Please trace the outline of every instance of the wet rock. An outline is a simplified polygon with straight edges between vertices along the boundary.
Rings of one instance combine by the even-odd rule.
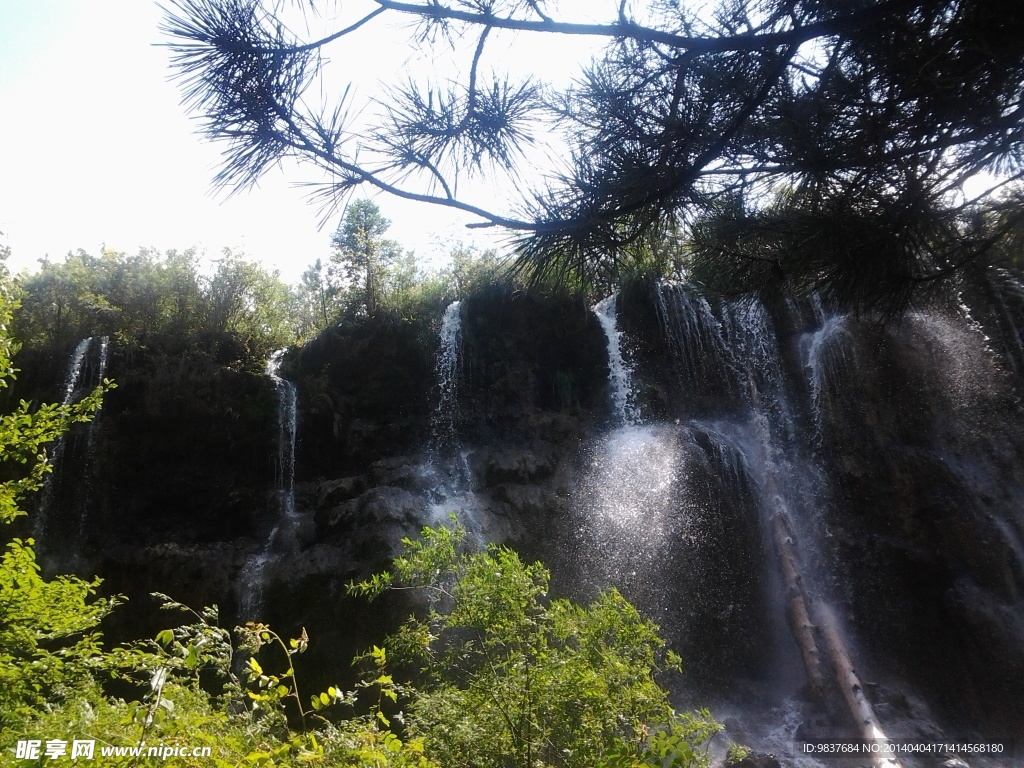
[[[775,755],[768,753],[757,753],[751,752],[740,761],[728,763],[731,768],[781,768],[781,764],[779,760]]]
[[[535,444],[530,446],[518,447],[503,447],[475,454],[475,461],[483,478],[484,486],[491,487],[505,483],[527,484],[550,477],[554,472],[557,462],[557,456],[550,445]]]
[[[535,485],[509,483],[496,486],[491,491],[492,497],[497,501],[508,505],[510,514],[523,518],[546,516],[557,504],[557,499],[543,489]]]
[[[391,486],[381,486],[372,488],[356,498],[342,503],[328,510],[318,510],[316,517],[317,531],[320,536],[330,539],[349,536],[364,536],[373,531],[380,532],[385,539],[391,539],[397,534],[397,539],[416,530],[425,518],[425,502],[405,489]]]
[[[371,464],[369,468],[369,480],[371,485],[384,485],[395,486],[410,489],[417,489],[423,486],[423,465],[421,461],[407,456],[398,456],[377,461]]]
[[[366,475],[357,475],[324,482],[318,486],[316,503],[317,509],[321,509],[336,506],[340,503],[355,498],[366,490],[368,484]]]

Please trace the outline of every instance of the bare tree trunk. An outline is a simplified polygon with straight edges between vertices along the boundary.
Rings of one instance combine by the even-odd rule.
[[[821,631],[828,654],[832,660],[836,682],[863,739],[881,743],[887,740],[866,696],[834,617],[828,608],[815,603],[808,594],[803,584],[794,537],[787,523],[786,513],[778,494],[774,474],[769,470],[766,475],[765,491],[773,506],[771,522],[773,538],[786,591],[787,618],[794,638],[800,650],[812,695],[822,704],[827,704],[826,684],[817,639],[817,630]],[[872,763],[878,768],[900,768],[899,761],[881,754],[872,758]],[[760,397],[752,376],[750,382],[755,409],[760,406]]]
[[[811,693],[816,700],[824,704],[826,697],[826,688],[820,653],[815,634],[815,627],[811,619],[810,602],[803,585],[798,566],[794,543],[781,511],[776,511],[772,518],[772,531],[786,592],[786,610],[788,622],[794,638],[800,650]]]
[[[887,742],[887,738],[864,691],[862,683],[855,669],[834,616],[829,609],[820,608],[817,613],[825,643],[832,661],[838,683],[863,739],[881,743]],[[881,754],[874,757],[872,761],[877,768],[899,768],[900,764],[895,758]]]

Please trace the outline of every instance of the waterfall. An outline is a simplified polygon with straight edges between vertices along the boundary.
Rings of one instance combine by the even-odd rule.
[[[432,420],[432,435],[436,448],[449,450],[453,449],[457,441],[458,385],[459,361],[462,342],[462,325],[461,302],[457,300],[448,305],[443,315],[439,336],[439,345],[435,369],[435,373],[439,394]]]
[[[746,505],[752,505],[759,522],[747,532],[756,541],[749,546],[750,567],[761,585],[757,594],[735,579],[710,598],[714,601],[746,601],[750,612],[763,600],[770,646],[758,662],[785,727],[765,722],[764,711],[739,701],[721,703],[763,747],[787,752],[809,714],[793,681],[805,678],[820,707],[827,707],[846,686],[833,683],[826,659],[845,672],[850,662],[850,639],[835,616],[832,583],[835,579],[828,542],[826,511],[830,502],[828,482],[801,430],[783,367],[778,337],[767,306],[758,298],[724,301],[715,307],[688,288],[664,285],[658,291],[656,309],[682,383],[682,407],[698,395],[738,398],[717,422],[702,421],[692,411],[684,424],[707,458],[704,466],[687,459],[697,473],[710,473],[710,488],[701,496],[701,483],[689,483],[685,499],[675,502],[676,514],[687,518],[695,543],[709,536],[742,543],[743,520],[734,516]],[[834,384],[846,352],[835,343],[844,329],[845,317],[829,316],[820,310],[822,326],[800,338],[815,424],[820,423],[822,392]],[[861,724],[862,733],[883,734],[864,696],[848,705]],[[703,569],[722,566],[695,559],[678,578],[704,580]],[[720,526],[732,518],[736,533],[729,537],[707,525]],[[684,603],[703,599],[697,590]],[[744,488],[753,498],[744,503]],[[683,628],[683,638],[695,630]],[[702,543],[713,554],[713,544]],[[652,477],[663,474],[657,466]]]
[[[77,504],[78,509],[77,534],[79,543],[84,539],[91,500],[92,484],[92,474],[90,470],[93,461],[96,435],[101,415],[102,409],[98,409],[86,429],[85,476],[80,489]],[[109,336],[99,337],[99,345],[97,367],[95,378],[97,385],[101,384],[104,380],[108,360],[109,344]]]
[[[575,544],[573,556],[577,579],[595,591],[614,584],[649,614],[662,619],[672,606],[672,595],[666,589],[665,562],[672,559],[674,543],[684,539],[688,525],[686,508],[675,505],[687,476],[687,455],[678,429],[668,426],[642,425],[632,388],[632,371],[622,354],[622,334],[617,325],[616,293],[591,308],[606,338],[609,386],[616,426],[596,439],[587,452],[586,465],[575,492]]]
[[[719,396],[724,390],[731,391],[734,385],[721,323],[707,299],[690,288],[676,283],[658,283],[656,294],[656,311],[671,353],[672,363],[681,389],[691,394],[705,392]]]
[[[484,547],[491,538],[488,533],[489,522],[482,509],[474,487],[473,475],[469,462],[470,451],[461,444],[457,427],[459,382],[463,337],[463,316],[462,301],[456,300],[449,304],[443,314],[439,332],[437,357],[434,367],[437,393],[437,402],[431,417],[431,437],[427,458],[419,469],[427,484],[429,525],[445,525],[452,514],[456,516],[475,546]]]
[[[277,402],[276,418],[278,426],[278,458],[276,470],[277,487],[276,494],[286,520],[293,520],[296,514],[294,489],[295,453],[297,430],[297,396],[294,384],[280,376],[280,367],[286,350],[282,349],[273,353],[267,364],[265,372],[274,384]]]
[[[810,406],[818,438],[820,439],[823,419],[822,409],[823,399],[829,392],[838,388],[845,366],[849,363],[847,349],[844,339],[847,335],[847,317],[841,313],[824,316],[822,323],[818,329],[803,336],[801,340],[801,351],[804,359],[810,387]]]
[[[64,394],[61,404],[65,406],[70,405],[75,397],[80,391],[80,381],[82,377],[86,356],[95,337],[88,337],[83,339],[77,344],[70,357],[65,379]],[[49,491],[54,481],[56,470],[62,459],[65,442],[66,433],[62,433],[55,442],[51,459],[53,470],[47,477],[45,481],[40,504],[41,509],[44,509],[49,496]]]
[[[267,568],[281,556],[296,547],[295,538],[299,522],[294,493],[295,453],[297,430],[297,394],[294,384],[280,376],[280,369],[286,349],[273,352],[265,368],[265,374],[274,384],[276,405],[277,441],[277,458],[275,468],[275,486],[274,497],[277,503],[279,513],[261,551],[249,557],[242,570],[240,604],[242,617],[255,618],[263,606],[263,595]]]
[[[616,293],[595,305],[592,309],[600,324],[606,338],[609,369],[609,382],[614,409],[618,423],[626,425],[637,425],[640,420],[635,406],[631,380],[632,372],[623,357],[621,347],[621,333],[617,328]]]
[[[1024,333],[1018,321],[1020,307],[1024,300],[1024,285],[1011,272],[1002,268],[992,267],[987,271],[984,284],[987,292],[995,306],[995,324],[1006,351],[1005,359],[1012,370],[1019,373],[1024,370]]]
[[[108,359],[109,336],[91,336],[81,340],[71,353],[65,377],[61,405],[68,406],[103,382]],[[76,460],[77,483],[69,486],[72,497],[66,502],[75,518],[73,528],[76,540],[61,542],[67,547],[77,547],[81,542],[88,513],[91,485],[90,470],[94,452],[96,431],[99,421],[99,410],[85,428],[84,455],[70,457]],[[56,495],[62,492],[63,478],[70,469],[67,456],[69,439],[73,442],[78,438],[70,431],[73,426],[55,440],[50,460],[52,470],[46,477],[41,490],[34,528],[36,537],[45,538]],[[56,542],[44,541],[42,545],[50,549],[61,549]],[[90,365],[93,357],[97,359],[95,365]]]
[[[81,340],[76,346],[71,355],[65,380],[64,397],[61,405],[69,405],[78,388],[86,355],[95,337],[88,337]]]

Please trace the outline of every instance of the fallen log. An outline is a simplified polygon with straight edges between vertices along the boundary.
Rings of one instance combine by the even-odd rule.
[[[769,468],[765,477],[765,491],[772,504],[771,528],[786,590],[786,612],[791,631],[800,650],[811,692],[822,705],[827,706],[825,678],[816,633],[821,630],[827,652],[832,661],[836,682],[863,739],[880,745],[888,741],[866,696],[835,618],[827,607],[815,604],[804,586],[793,534],[789,527],[785,505],[778,493],[773,471]],[[872,756],[872,763],[878,768],[902,768],[897,760],[883,754]],[[755,411],[761,408],[760,394],[752,374],[748,369],[752,400]]]
[[[828,608],[818,607],[816,614],[825,644],[833,664],[837,681],[863,739],[880,745],[889,742],[867,697],[862,683],[855,669],[836,619]],[[878,754],[871,760],[877,768],[899,768],[900,764],[894,757]]]
[[[792,537],[782,512],[776,511],[772,517],[772,532],[786,593],[786,613],[791,632],[799,648],[807,677],[810,693],[821,704],[826,703],[826,687],[824,675],[808,598],[801,577]]]

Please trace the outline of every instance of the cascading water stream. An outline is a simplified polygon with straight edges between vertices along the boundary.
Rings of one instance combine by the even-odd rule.
[[[1010,367],[1019,374],[1024,369],[1024,333],[1018,320],[1021,308],[1024,303],[1024,284],[1006,269],[991,267],[984,282],[996,310],[996,325],[1006,351],[1006,359]],[[1014,312],[1014,306],[1018,311]]]
[[[268,536],[264,548],[257,554],[250,556],[242,571],[240,604],[243,616],[254,618],[262,607],[265,576],[266,569],[273,561],[295,547],[295,537],[299,519],[296,507],[294,486],[296,438],[297,434],[297,394],[294,384],[280,376],[280,367],[286,350],[282,349],[272,354],[264,372],[274,385],[277,406],[276,419],[278,427],[277,446],[278,450],[275,471],[276,484],[274,496],[278,504],[279,514]]]
[[[458,405],[458,370],[462,341],[462,324],[461,301],[457,300],[448,305],[443,315],[439,336],[439,345],[435,369],[435,373],[439,395],[432,419],[432,435],[435,450],[450,450],[455,447],[457,440],[456,420]]]
[[[65,378],[62,406],[69,406],[88,389],[102,384],[106,372],[109,344],[109,337],[90,336],[81,340],[71,353]],[[50,459],[52,470],[45,478],[40,494],[39,505],[34,528],[37,537],[44,536],[55,495],[62,485],[61,475],[65,472],[65,457],[69,436],[66,431],[55,442]],[[74,498],[70,503],[76,511],[76,518],[73,529],[77,536],[75,543],[79,542],[84,532],[89,500],[89,469],[94,451],[96,430],[99,422],[99,411],[86,427],[84,455],[80,457],[82,476]],[[90,367],[90,360],[94,353],[97,358],[95,367]]]
[[[65,406],[69,405],[78,391],[86,354],[94,337],[87,337],[77,344],[70,357],[65,379],[64,394],[61,405]],[[52,471],[46,476],[40,497],[39,510],[36,522],[40,533],[45,527],[46,519],[56,477],[56,471],[62,460],[65,442],[66,433],[60,435],[55,442],[51,458]]]
[[[777,337],[767,309],[759,299],[723,302],[718,317],[704,300],[695,300],[687,290],[661,288],[658,314],[673,353],[687,355],[681,362],[684,370],[694,371],[697,363],[729,372],[741,397],[740,419],[714,426],[691,420],[690,426],[720,452],[733,451],[742,457],[742,473],[748,476],[757,493],[761,536],[766,551],[772,551],[779,567],[765,570],[764,581],[771,586],[773,619],[785,613],[811,691],[824,707],[829,689],[846,693],[850,711],[864,737],[885,738],[864,696],[850,690],[850,681],[860,685],[850,663],[849,641],[835,617],[829,592],[829,556],[820,532],[826,528],[823,510],[829,502],[826,477],[801,442],[795,411],[790,403]],[[845,352],[830,343],[843,328],[843,318],[822,315],[820,328],[802,338],[815,424],[819,426],[822,390],[833,382],[833,366]],[[764,712],[738,713],[737,720],[759,722],[763,747],[790,749],[802,717],[794,717],[796,691],[783,674],[775,699],[782,705],[783,732],[764,731]],[[775,625],[775,667],[793,670],[782,627]],[[825,660],[832,660],[837,684],[829,686]],[[715,354],[725,355],[726,360],[714,361]],[[687,377],[696,386],[697,376]]]
[[[87,427],[86,440],[86,455],[85,459],[87,470],[79,496],[77,530],[78,542],[84,538],[91,499],[92,488],[90,467],[94,456],[96,434],[100,419],[101,408],[94,415]],[[99,338],[99,344],[96,380],[97,385],[104,381],[108,359],[109,345],[109,337],[105,336]]]
[[[460,442],[457,425],[458,413],[459,378],[463,338],[463,310],[461,301],[457,300],[450,303],[443,314],[438,337],[438,350],[434,368],[438,395],[431,419],[431,437],[427,460],[420,469],[429,484],[429,525],[444,525],[454,513],[470,538],[477,546],[485,546],[489,538],[474,487],[467,451]]]
[[[637,425],[640,420],[633,401],[632,382],[632,371],[623,358],[621,346],[621,333],[617,327],[617,294],[613,294],[593,307],[593,311],[599,322],[606,337],[609,369],[609,383],[615,414],[620,424],[627,425]]]
[[[681,390],[694,393],[704,388],[718,391],[732,384],[730,373],[722,367],[731,360],[726,353],[722,326],[707,299],[686,286],[675,283],[659,283],[655,293],[657,314],[670,349],[673,364]]]
[[[843,343],[847,330],[847,316],[840,314],[831,314],[824,317],[820,326],[817,330],[803,336],[801,344],[810,387],[810,404],[817,437],[821,437],[823,400],[829,391],[835,388],[840,380],[845,366],[848,362],[846,347]]]
[[[576,578],[596,590],[612,585],[621,588],[649,614],[661,617],[670,609],[671,597],[663,588],[662,570],[674,542],[685,536],[686,514],[672,504],[687,473],[678,433],[674,428],[644,425],[632,389],[632,369],[623,357],[623,334],[617,323],[617,293],[591,308],[605,335],[608,366],[608,381],[615,427],[598,438],[590,450],[576,496],[577,530]]]
[[[277,484],[276,494],[279,500],[286,521],[294,522],[296,515],[294,485],[295,463],[295,452],[297,432],[297,393],[293,383],[280,376],[280,367],[286,350],[281,349],[272,355],[266,366],[266,374],[275,385],[277,404],[278,441]]]

